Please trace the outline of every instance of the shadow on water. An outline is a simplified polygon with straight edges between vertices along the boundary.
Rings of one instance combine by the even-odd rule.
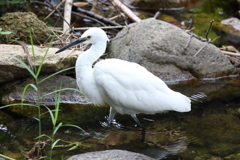
[[[224,158],[229,157],[233,158],[239,157],[240,151],[239,140],[240,142],[240,129],[240,97],[240,76],[236,77],[228,77],[220,79],[204,79],[200,81],[184,83],[169,86],[175,90],[183,93],[192,98],[192,111],[188,113],[180,113],[174,112],[152,115],[147,115],[141,114],[137,116],[145,128],[145,133],[142,129],[135,126],[135,123],[129,115],[122,115],[118,114],[115,118],[113,125],[110,126],[106,125],[108,111],[108,107],[104,107],[93,113],[90,105],[84,111],[76,105],[71,106],[63,104],[60,116],[60,121],[81,126],[87,132],[83,132],[77,129],[68,127],[61,128],[55,137],[66,140],[63,142],[59,142],[59,146],[53,149],[53,157],[57,159],[63,156],[66,158],[72,155],[81,153],[111,149],[122,149],[142,153],[157,159],[193,159],[197,157],[207,158],[218,157]],[[0,152],[11,157],[18,159],[23,159],[21,152],[27,152],[32,148],[38,134],[38,125],[37,121],[33,119],[34,115],[30,116],[21,116],[20,110],[11,110],[5,109],[0,111]],[[52,131],[52,126],[51,121],[47,115],[42,120],[43,134],[51,135]],[[29,106],[27,109],[29,113],[37,112]],[[49,145],[46,146],[46,154],[49,154]],[[82,117],[86,118],[83,121]]]

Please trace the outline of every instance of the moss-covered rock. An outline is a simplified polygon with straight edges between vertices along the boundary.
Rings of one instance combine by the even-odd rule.
[[[32,32],[33,42],[35,44],[40,44],[45,42],[51,35],[51,31],[46,27],[45,23],[38,19],[36,15],[34,13],[30,12],[15,12],[13,13],[8,13],[1,17],[0,24],[0,29],[1,27],[3,31],[11,31],[12,33],[8,35],[1,35],[0,33],[0,40],[4,43],[9,43],[13,40],[17,39],[26,43],[30,44],[30,31]]]

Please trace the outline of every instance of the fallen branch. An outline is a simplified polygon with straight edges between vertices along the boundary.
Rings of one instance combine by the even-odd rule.
[[[101,16],[89,11],[85,10],[81,8],[77,8],[78,11],[87,15],[88,16],[94,17],[95,18],[104,22],[115,26],[121,26],[119,23],[112,21],[106,18]]]
[[[192,57],[196,57],[202,50],[211,40],[210,38],[209,41],[204,44],[203,47],[199,49],[199,51]]]
[[[47,14],[49,15],[45,17],[44,20],[44,21],[48,18],[61,6],[65,1],[66,0],[64,0],[58,4],[53,10],[50,14]],[[50,2],[50,4],[51,4],[51,3]]]
[[[72,11],[72,14],[83,17],[84,18],[90,19],[97,22],[98,23],[104,26],[105,26],[105,24],[98,20],[94,18],[88,16],[84,14],[79,13]],[[117,26],[117,25],[120,26],[121,26],[121,25],[115,22],[108,20],[108,19],[101,16],[100,16],[101,18],[99,19],[104,21],[105,20],[109,22],[109,24],[111,24]],[[44,5],[48,7],[50,7],[54,8],[54,7],[53,5],[44,3],[38,1],[35,3],[38,3]],[[60,7],[57,9],[56,10],[62,18],[65,22],[66,21],[59,11],[58,10],[58,9],[63,10],[65,10],[61,7]],[[87,11],[82,9],[82,11],[80,8],[81,11],[85,13],[84,11],[94,14],[94,13]],[[70,24],[68,25],[72,27]],[[75,31],[71,29],[73,32]],[[57,32],[61,32],[63,31],[59,31]],[[102,19],[103,18],[105,19]]]
[[[240,56],[240,53],[235,53],[227,51],[222,51],[221,49],[221,52],[227,55],[236,56]]]
[[[232,57],[228,56],[226,57],[233,63],[235,63],[240,64],[240,62]]]
[[[104,27],[99,27],[97,28],[106,29],[114,29],[123,28],[126,26],[102,26]],[[73,28],[76,30],[86,30],[90,28],[91,27],[83,27],[79,28]]]
[[[130,9],[121,2],[118,0],[113,0],[111,1],[113,5],[120,9],[125,15],[135,22],[139,22],[142,20],[134,14]]]
[[[83,18],[89,19],[94,21],[102,25],[102,26],[106,26],[106,24],[105,24],[101,21],[96,18],[91,17],[85,14],[84,14],[77,12],[72,11],[72,14],[79,16],[81,16]]]

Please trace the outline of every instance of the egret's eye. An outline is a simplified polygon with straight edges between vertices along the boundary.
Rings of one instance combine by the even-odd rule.
[[[91,36],[87,36],[86,39],[89,40],[91,39]]]

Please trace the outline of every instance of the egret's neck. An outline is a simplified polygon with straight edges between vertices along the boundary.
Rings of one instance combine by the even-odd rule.
[[[100,43],[93,44],[90,49],[89,49],[81,54],[79,56],[76,63],[76,68],[81,67],[89,67],[89,65],[92,69],[92,64],[104,53],[106,49],[106,44],[107,46],[106,42],[104,43],[100,41],[98,42]]]
[[[105,44],[103,42],[91,46],[91,48],[79,55],[79,56],[76,63],[76,74],[77,84],[81,92],[91,101],[95,104],[103,104],[103,101],[99,93],[96,85],[95,80],[93,76],[93,70],[92,66],[95,61],[103,54],[106,48],[106,41]]]

